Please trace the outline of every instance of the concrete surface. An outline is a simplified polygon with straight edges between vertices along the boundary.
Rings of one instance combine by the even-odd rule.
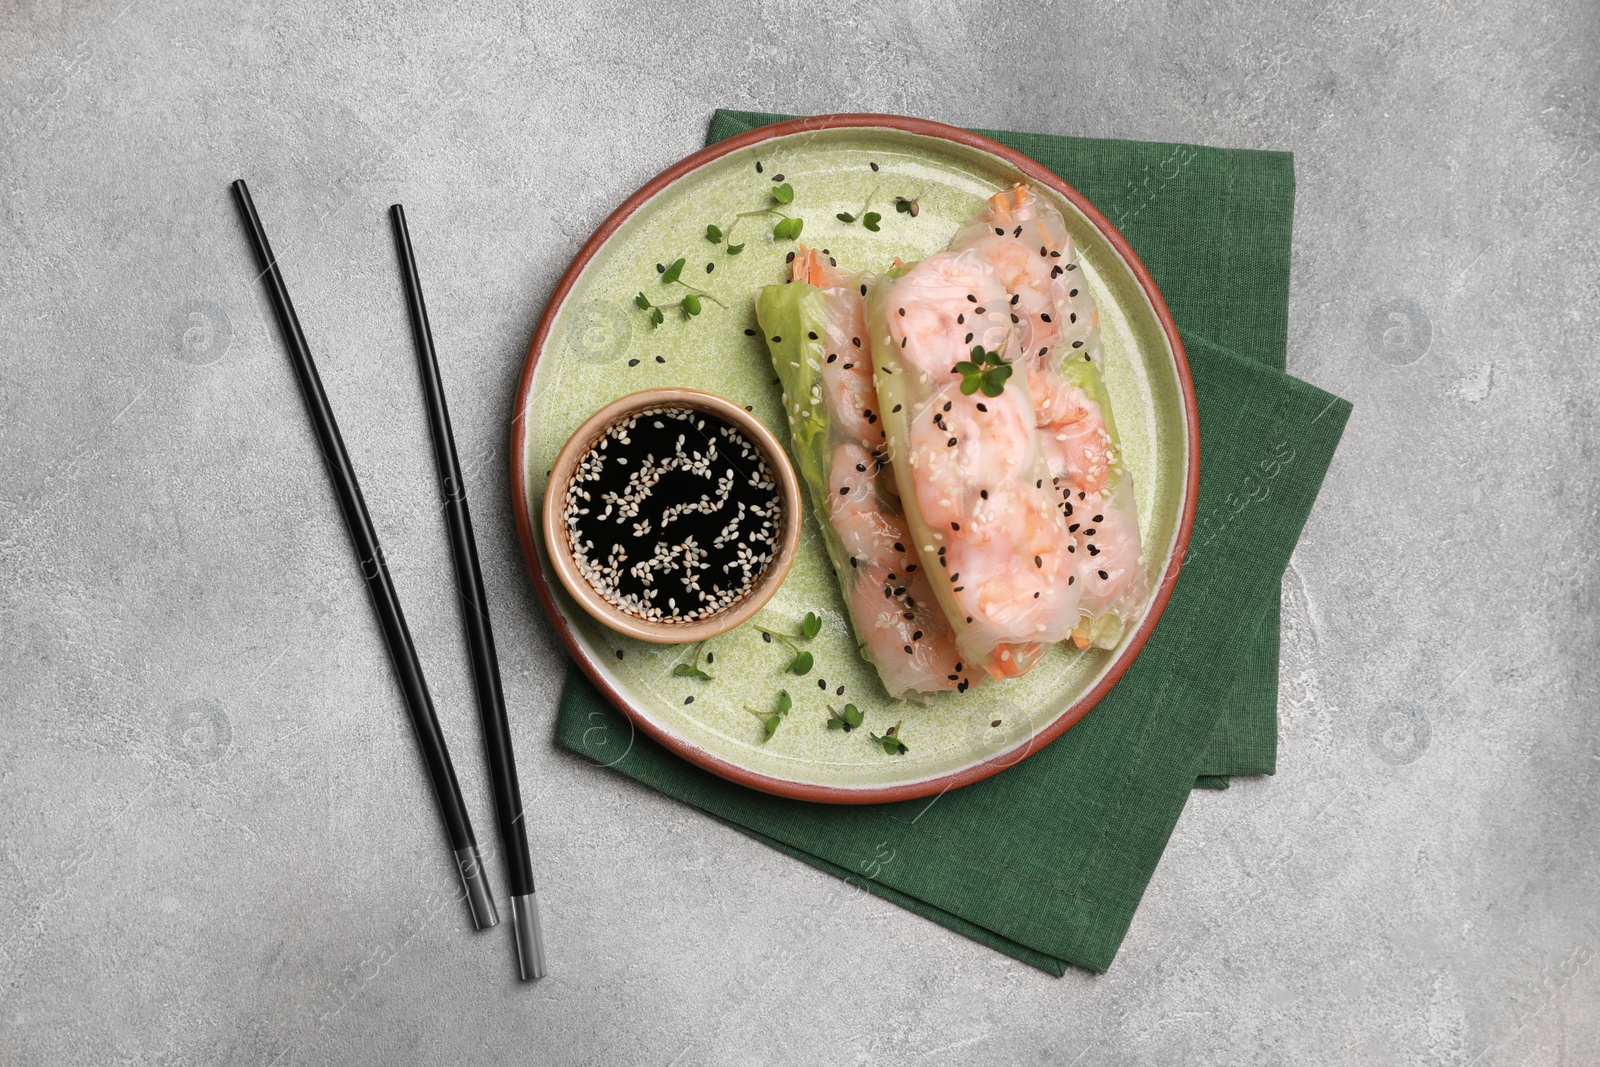
[[[0,826],[0,1063],[927,1063],[1592,1064],[1600,1062],[1600,751],[1596,737],[1596,321],[1600,313],[1600,9],[1591,3],[1194,5],[1132,0],[1046,12],[1034,5],[538,4],[215,4],[174,0],[38,0],[0,13],[0,520]],[[870,897],[838,898],[838,883],[679,805],[550,747],[561,658],[524,576],[505,497],[506,424],[518,366],[545,297],[582,238],[631,189],[699,144],[715,107],[905,111],[964,125],[1294,150],[1300,176],[1289,367],[1356,402],[1354,421],[1286,582],[1280,774],[1193,798],[1112,972],[1053,979]],[[506,937],[469,934],[389,668],[227,191],[236,175],[251,178],[388,550],[480,830],[491,836],[486,788],[412,355],[383,208],[403,197],[424,264],[502,648],[550,942],[551,976],[533,989],[515,984]]]

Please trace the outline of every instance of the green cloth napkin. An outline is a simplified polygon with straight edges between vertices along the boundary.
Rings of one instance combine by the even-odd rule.
[[[1097,204],[1130,240],[1161,288],[1185,339],[1199,404],[1202,465],[1196,529],[1187,563],[1160,625],[1121,681],[1084,720],[1051,745],[993,778],[933,799],[857,808],[817,805],[761,794],[703,772],[636,734],[576,670],[569,675],[556,725],[558,743],[695,806],[774,847],[1057,976],[1070,963],[1103,972],[1115,954],[1192,787],[1222,774],[1271,772],[1276,757],[1277,589],[1349,414],[1349,403],[1282,373],[1293,178],[1291,158],[1284,154],[983,131],[1055,170]],[[719,111],[710,128],[713,141],[781,116]]]

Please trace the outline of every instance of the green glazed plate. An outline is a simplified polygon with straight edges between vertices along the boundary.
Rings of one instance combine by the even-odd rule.
[[[514,510],[531,575],[557,631],[582,669],[640,731],[714,773],[772,793],[834,803],[881,802],[930,795],[986,777],[1036,751],[1081,718],[1120,676],[1144,643],[1171,592],[1192,520],[1198,472],[1198,434],[1187,364],[1165,304],[1131,249],[1098,211],[1048,170],[1003,146],[950,126],[890,116],[839,115],[763,127],[704,149],[650,181],[603,224],[576,258],[547,307],[529,352],[515,406],[511,455]],[[1126,464],[1134,476],[1152,597],[1144,619],[1114,651],[1059,646],[1025,677],[939,695],[922,705],[893,701],[858,653],[838,586],[808,505],[797,558],[783,586],[754,622],[771,630],[797,634],[808,611],[822,617],[822,632],[806,644],[816,664],[804,677],[786,672],[794,655],[747,624],[707,644],[699,665],[710,681],[674,673],[694,649],[635,642],[601,626],[568,596],[542,558],[538,517],[548,469],[570,434],[594,411],[620,396],[650,388],[681,385],[716,393],[746,406],[785,443],[789,434],[765,345],[753,333],[756,290],[787,277],[785,258],[797,242],[772,237],[772,218],[745,218],[735,232],[736,256],[706,238],[708,223],[727,229],[737,212],[769,206],[778,175],[796,191],[785,211],[804,219],[803,242],[823,248],[849,268],[883,270],[895,256],[912,261],[941,249],[992,193],[1026,180],[1063,211],[1100,310],[1106,374]],[[681,280],[716,295],[694,319],[670,311],[658,327],[632,301],[642,290],[654,304],[678,301],[688,289],[662,281],[656,268],[686,258]],[[827,729],[828,709],[848,703],[865,713],[863,726],[850,732]],[[774,712],[781,689],[792,695],[793,708],[769,740],[756,715]],[[860,216],[868,198],[883,220],[878,233],[836,219],[840,211]],[[896,724],[908,752],[891,755],[868,737]],[[918,215],[894,210],[896,196],[918,199]]]

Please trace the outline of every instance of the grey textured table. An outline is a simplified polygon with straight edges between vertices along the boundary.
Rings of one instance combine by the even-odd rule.
[[[1320,3],[1291,15],[1233,2],[1186,9],[1140,0],[1042,14],[1033,6],[711,4],[639,17],[633,5],[255,5],[244,11],[172,0],[37,1],[0,15],[0,576],[0,1063],[1107,1063],[1592,1064],[1600,1061],[1600,751],[1596,739],[1596,326],[1600,311],[1600,8],[1576,0],[1550,5]],[[507,423],[516,373],[544,300],[578,244],[627,192],[700,143],[715,105],[796,111],[888,110],[973,126],[1292,149],[1299,175],[1289,369],[1356,402],[1344,445],[1285,582],[1280,773],[1193,798],[1111,973],[1050,977],[840,884],[676,803],[552,749],[549,733],[563,662],[523,572],[506,494]],[[403,198],[411,216],[474,502],[519,751],[551,953],[548,979],[518,986],[505,932],[469,933],[411,735],[226,185],[248,176],[277,247],[389,554],[483,840],[493,824],[421,402],[384,206]]]

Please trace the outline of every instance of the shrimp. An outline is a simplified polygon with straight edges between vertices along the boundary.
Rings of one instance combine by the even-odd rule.
[[[869,286],[867,318],[873,332],[873,355],[896,480],[916,545],[933,577],[932,588],[953,626],[960,653],[995,676],[1014,677],[1031,667],[1047,646],[1066,638],[1080,617],[1074,542],[1056,500],[1026,378],[1016,374],[997,397],[961,393],[962,376],[954,369],[977,344],[1014,364],[1021,353],[1011,299],[999,274],[980,253],[938,253]]]
[[[960,230],[950,245],[951,251],[971,250],[985,258],[1010,291],[1037,426],[1043,438],[1051,479],[1074,540],[1083,618],[1072,634],[1075,645],[1113,647],[1143,608],[1149,592],[1131,476],[1124,469],[1102,373],[1098,309],[1084,280],[1074,243],[1058,210],[1021,183],[990,198],[987,208]],[[1085,510],[1101,519],[1082,522]]]
[[[848,585],[849,606],[858,637],[890,692],[909,690],[925,692],[954,688],[964,692],[980,676],[966,671],[947,620],[939,607],[899,509],[883,507],[879,495],[880,474],[871,455],[855,443],[837,445],[833,457],[828,510],[830,523],[848,553],[855,580]]]
[[[791,282],[762,289],[756,311],[783,389],[791,433],[791,452],[807,488],[864,657],[874,664],[889,695],[906,699],[950,688],[963,691],[987,677],[983,669],[963,659],[907,526],[890,465],[864,313],[863,281],[841,271],[827,253],[801,247],[793,261]]]

